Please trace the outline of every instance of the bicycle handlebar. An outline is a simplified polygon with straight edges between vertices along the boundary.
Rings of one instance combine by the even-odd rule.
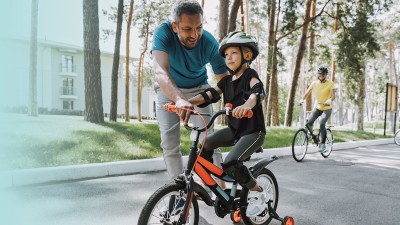
[[[214,122],[215,119],[219,116],[223,114],[231,116],[232,114],[232,104],[228,103],[225,105],[225,109],[217,111],[217,112],[213,114],[211,118],[209,123],[204,127],[200,129],[191,127],[187,125],[185,125],[185,128],[188,129],[196,129],[196,130],[201,132],[205,130],[210,128]],[[162,106],[165,108],[170,112],[176,112],[176,106],[174,105],[171,104],[167,105]],[[253,110],[249,110],[244,117],[247,118],[252,118],[253,114]],[[192,110],[191,114],[195,114],[202,115],[196,111]]]

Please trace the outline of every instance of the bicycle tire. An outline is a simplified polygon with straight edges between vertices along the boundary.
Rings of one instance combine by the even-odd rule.
[[[260,184],[264,187],[266,187],[267,192],[270,194],[272,201],[271,205],[276,211],[277,207],[279,198],[279,190],[277,181],[274,175],[271,171],[266,168],[263,168],[259,174],[256,179],[258,184]],[[249,225],[268,225],[272,219],[272,218],[268,212],[265,212],[260,215],[264,215],[262,216],[258,216],[254,218],[250,218],[246,216],[246,211],[242,212],[241,213],[241,217],[244,224]],[[240,198],[241,206],[244,201],[247,205],[247,197],[249,192],[248,188],[246,192],[242,190]]]
[[[146,203],[141,212],[138,220],[138,224],[142,225],[157,224],[176,224],[182,212],[178,210],[176,213],[172,212],[164,212],[162,209],[168,206],[172,196],[175,196],[180,199],[180,198],[185,199],[183,194],[185,187],[179,184],[174,183],[172,184],[168,184],[160,188],[150,196],[149,200]],[[185,225],[197,225],[199,221],[199,207],[196,198],[193,198],[190,208],[189,215],[188,219]]]
[[[395,135],[394,140],[395,144],[399,145],[400,147],[400,130],[398,130]]]
[[[307,152],[308,146],[308,140],[307,133],[305,129],[299,129],[295,134],[292,143],[292,155],[295,160],[295,161],[300,162],[303,160]]]
[[[329,157],[329,156],[331,153],[333,149],[334,138],[331,129],[328,128],[326,131],[326,148],[327,150],[323,153],[320,154],[325,158]]]

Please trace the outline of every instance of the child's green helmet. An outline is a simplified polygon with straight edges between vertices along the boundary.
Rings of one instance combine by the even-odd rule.
[[[253,52],[252,61],[257,57],[259,53],[258,44],[256,38],[244,32],[240,31],[234,31],[236,32],[231,32],[224,37],[220,44],[219,50],[219,54],[223,57],[225,57],[225,52],[226,48],[231,47],[241,47],[241,46],[250,48]]]

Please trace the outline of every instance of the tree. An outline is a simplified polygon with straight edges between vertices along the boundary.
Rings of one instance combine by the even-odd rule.
[[[295,100],[295,96],[297,89],[298,81],[300,73],[300,69],[306,48],[306,43],[308,31],[308,27],[309,23],[316,19],[317,17],[321,16],[324,11],[326,6],[331,0],[328,0],[323,7],[319,14],[312,17],[310,17],[311,6],[312,0],[306,0],[306,9],[305,13],[304,22],[300,27],[302,27],[302,32],[299,45],[293,77],[291,86],[287,102],[285,118],[285,126],[292,126],[293,109]],[[298,28],[294,28],[294,30]]]
[[[142,94],[143,86],[145,86],[145,76],[150,74],[144,72],[145,68],[144,67],[146,58],[145,55],[148,49],[149,42],[151,41],[149,37],[153,36],[153,31],[155,30],[155,26],[159,25],[163,21],[165,21],[170,13],[169,8],[171,4],[171,0],[166,0],[158,1],[156,5],[155,2],[142,0],[138,6],[137,12],[133,20],[135,26],[140,30],[139,34],[139,38],[143,41],[142,47],[139,59],[139,62],[137,70],[137,81],[138,111],[138,120],[141,121],[141,112]]]
[[[345,82],[347,90],[347,95],[356,105],[358,109],[357,130],[363,130],[364,128],[363,124],[364,116],[365,84],[366,76],[365,72],[366,68],[366,60],[370,57],[374,57],[374,53],[380,49],[374,36],[375,30],[375,26],[369,18],[376,13],[374,7],[378,7],[373,0],[369,1],[356,1],[351,3],[347,2],[344,4],[343,17],[347,23],[348,27],[345,31],[340,33],[338,44],[339,48],[338,55],[338,63],[345,75]]]
[[[120,46],[121,40],[123,12],[123,0],[119,0],[118,2],[117,17],[117,23],[116,32],[115,43],[113,60],[113,64],[111,78],[111,96],[110,117],[110,121],[116,121],[117,119],[117,114],[118,94],[117,96],[118,88],[118,75],[120,56]]]
[[[28,115],[31,116],[37,117],[38,115],[37,98],[37,41],[38,19],[38,1],[40,0],[32,0],[31,15],[31,26],[30,49],[30,62],[29,91],[29,97],[30,101]]]
[[[100,61],[99,34],[99,25],[98,4],[98,0],[84,0],[83,5],[84,43],[84,70],[85,92],[85,120],[94,123],[100,123],[104,122],[103,109],[102,97]]]
[[[146,9],[144,18],[143,19],[144,27],[145,31],[144,32],[145,34],[144,47],[141,52],[140,55],[138,69],[138,82],[137,86],[138,100],[138,121],[141,122],[141,100],[142,96],[143,80],[143,72],[144,56],[147,50],[148,46],[149,28],[151,21],[151,12],[154,11],[154,4],[155,3],[151,2],[149,7],[142,7]],[[146,5],[146,1],[142,1],[142,6]]]
[[[129,104],[129,95],[130,77],[129,72],[130,54],[129,50],[130,46],[130,30],[132,21],[132,17],[134,8],[134,0],[131,0],[129,9],[127,25],[126,38],[126,52],[125,71],[125,117],[125,121],[128,122],[130,121]]]
[[[308,24],[310,23],[305,23],[302,28],[302,34],[300,40],[299,47],[296,59],[295,67],[293,76],[292,81],[292,83],[287,101],[286,111],[285,118],[285,126],[291,126],[292,122],[293,108],[294,106],[295,96],[297,88],[300,71],[301,66],[305,50],[306,50],[306,43],[308,31]],[[307,0],[306,3],[306,7],[305,12],[304,21],[308,21],[310,18],[311,4],[312,0]]]

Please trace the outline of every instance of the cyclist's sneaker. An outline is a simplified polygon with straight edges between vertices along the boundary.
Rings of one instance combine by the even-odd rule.
[[[246,216],[249,217],[254,217],[264,212],[267,206],[267,202],[268,200],[265,191],[263,190],[262,192],[254,191],[249,191],[248,198],[248,204],[246,212]]]
[[[174,204],[174,208],[170,213],[168,207],[169,206],[164,206],[160,211],[160,216],[167,218],[170,216],[174,216],[179,214],[182,210],[185,203],[185,199],[181,198],[180,198],[178,202],[178,199],[175,205]]]
[[[326,145],[322,143],[319,145],[319,150],[317,150],[321,153],[325,153],[327,150]]]

